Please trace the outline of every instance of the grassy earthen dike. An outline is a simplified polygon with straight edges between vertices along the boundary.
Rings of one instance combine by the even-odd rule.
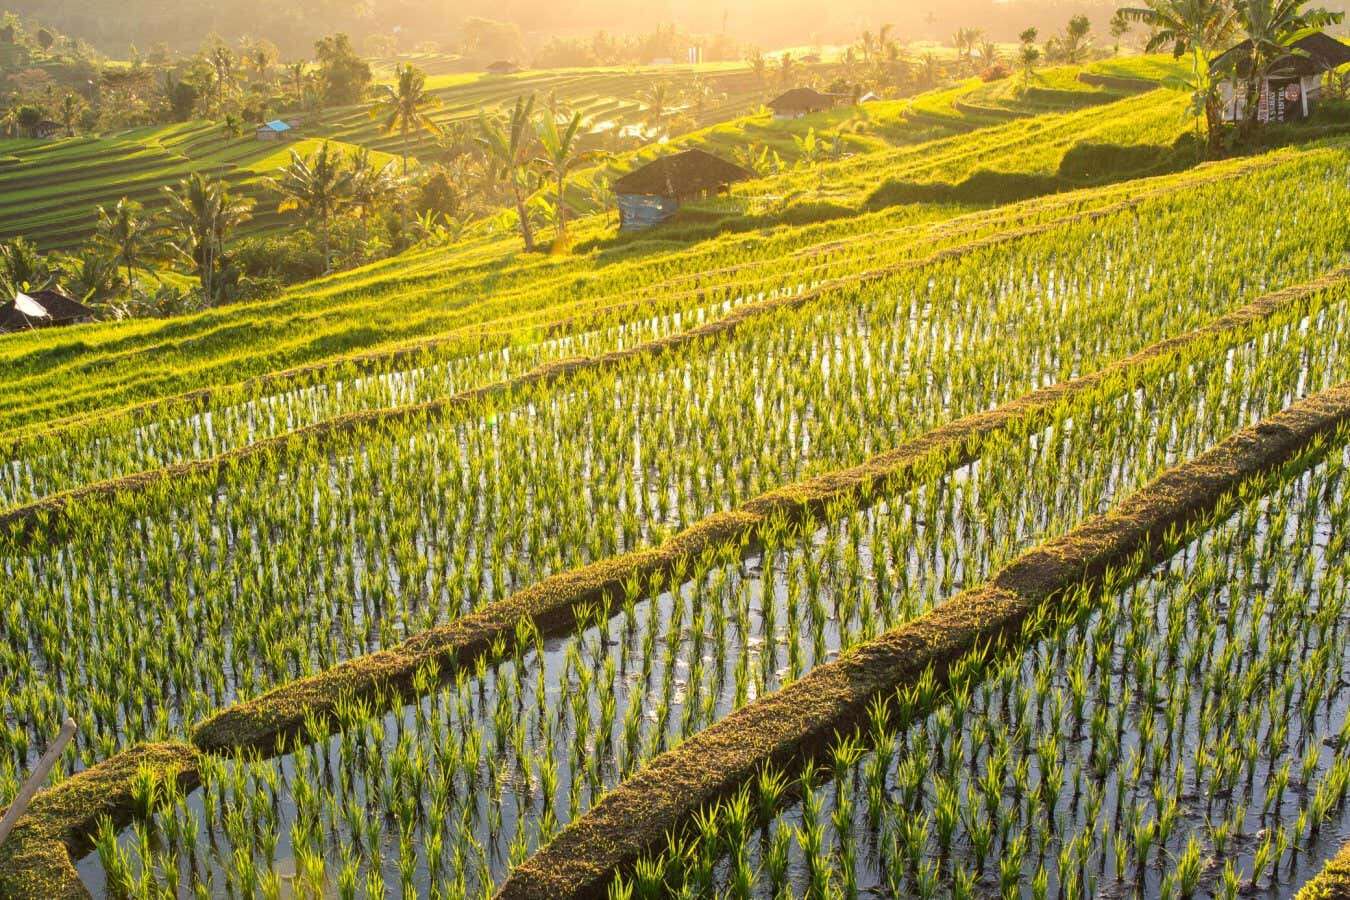
[[[1003,406],[938,427],[860,465],[831,472],[759,496],[739,508],[703,519],[658,548],[626,554],[553,576],[455,622],[413,636],[399,646],[351,660],[230,707],[204,720],[191,733],[191,743],[169,742],[133,747],[39,794],[0,852],[0,898],[87,897],[71,861],[87,852],[98,820],[105,815],[124,825],[132,811],[133,777],[142,766],[188,787],[198,781],[198,754],[254,750],[266,757],[304,740],[306,714],[332,728],[337,698],[345,696],[387,702],[414,695],[413,676],[427,662],[463,666],[492,651],[493,643],[513,647],[518,624],[531,620],[548,634],[574,628],[579,612],[599,602],[618,600],[630,578],[671,573],[710,546],[737,541],[749,552],[759,531],[772,518],[800,522],[816,518],[838,499],[868,500],[900,489],[937,467],[950,470],[977,458],[985,440],[1000,432],[1031,432],[1068,402],[1094,402],[1121,393],[1150,373],[1175,365],[1186,353],[1209,343],[1224,347],[1244,343],[1278,317],[1295,320],[1350,277],[1349,268],[1310,283],[1267,295],[1202,327],[1158,343],[1082,378],[1035,391]],[[1221,449],[1264,427],[1289,438],[1271,449],[1266,468],[1277,465],[1350,414],[1350,387],[1343,385],[1308,400],[1225,443]],[[577,831],[570,827],[558,840],[572,840]],[[1296,431],[1283,423],[1292,416],[1298,421]],[[698,737],[720,734],[718,725]],[[1311,404],[1315,414],[1299,413]]]
[[[497,895],[508,900],[604,897],[614,874],[664,847],[668,834],[681,832],[697,813],[733,793],[767,767],[794,773],[806,759],[822,758],[835,738],[866,723],[868,705],[932,671],[942,684],[949,666],[982,646],[1017,648],[1023,625],[1075,589],[1098,584],[1110,569],[1128,576],[1142,574],[1178,548],[1178,536],[1203,525],[1231,502],[1238,488],[1255,477],[1270,474],[1324,444],[1326,437],[1350,424],[1350,382],[1343,382],[1236,434],[1199,457],[1169,470],[1106,514],[1093,517],[1070,532],[1027,551],[984,584],[958,594],[920,618],[852,649],[833,662],[817,667],[800,680],[737,711],[660,756],[617,787],[512,873]]]

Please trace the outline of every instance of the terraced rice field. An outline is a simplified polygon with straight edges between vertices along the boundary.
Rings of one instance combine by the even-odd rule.
[[[873,205],[878,184],[959,183],[978,168],[1028,176],[1054,171],[1083,143],[1156,146],[1184,128],[1169,96],[1148,91],[796,171],[804,179],[859,166],[850,214],[685,242],[653,238],[566,257],[516,257],[488,239],[331,278],[274,300],[173,322],[91,327],[0,344],[21,365],[2,409],[7,463],[0,471],[0,804],[69,715],[79,735],[0,855],[0,897],[16,896],[783,896],[1291,896],[1337,852],[1350,821],[1347,746],[1345,470],[1350,461],[1350,140],[1326,136],[1264,154],[995,204],[939,200]],[[392,297],[412,313],[379,319]]]
[[[319,140],[374,149],[379,159],[390,159],[404,151],[400,135],[383,135],[364,106],[350,106],[305,116],[304,141],[281,146],[254,140],[249,122],[243,137],[228,138],[220,125],[200,120],[172,126],[136,129],[103,137],[79,137],[48,142],[16,139],[0,140],[0,241],[24,235],[44,250],[77,249],[93,230],[98,205],[111,206],[124,195],[153,209],[162,204],[160,189],[195,171],[222,178],[240,194],[257,200],[254,218],[241,233],[257,233],[278,228],[288,220],[275,212],[275,198],[264,191],[260,179],[286,163],[290,149],[311,153]],[[491,110],[507,106],[519,96],[534,92],[542,99],[550,97],[585,116],[589,127],[609,125],[617,129],[647,121],[642,93],[658,80],[667,84],[672,101],[698,77],[706,82],[711,93],[696,121],[701,125],[733,119],[754,110],[765,98],[764,91],[742,66],[712,65],[695,67],[629,68],[609,70],[547,70],[498,77],[477,73],[432,77],[427,87],[442,103],[430,116],[439,123],[475,119],[479,108]],[[416,134],[408,144],[412,156],[437,154],[431,134]]]

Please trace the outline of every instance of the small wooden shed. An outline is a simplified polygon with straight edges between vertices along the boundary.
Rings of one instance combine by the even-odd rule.
[[[0,333],[5,333],[47,327],[67,325],[92,320],[95,314],[94,310],[56,290],[19,292],[8,302],[0,305]]]
[[[755,173],[697,148],[661,157],[618,179],[613,186],[620,213],[621,230],[638,230],[658,224],[673,216],[682,203],[725,191],[730,184],[755,178]]]
[[[1257,118],[1259,122],[1280,122],[1307,118],[1314,110],[1321,97],[1323,75],[1350,62],[1350,46],[1324,33],[1315,32],[1292,43],[1294,51],[1275,61],[1260,88]],[[1239,122],[1245,118],[1247,100],[1245,80],[1251,68],[1252,41],[1248,40],[1233,47],[1215,59],[1211,65],[1211,74],[1228,76],[1218,84],[1223,118],[1227,122]]]
[[[775,119],[797,119],[813,113],[833,108],[839,98],[834,95],[824,93],[808,87],[799,87],[790,90],[773,99],[767,104],[772,111]]]
[[[486,67],[486,71],[491,74],[498,75],[504,75],[515,74],[522,71],[522,67],[513,61],[507,60],[499,60],[490,64]]]
[[[293,126],[285,121],[279,119],[257,125],[255,131],[255,138],[260,141],[285,141],[295,136]]]

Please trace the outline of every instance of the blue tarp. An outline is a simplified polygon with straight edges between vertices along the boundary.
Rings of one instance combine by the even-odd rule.
[[[619,194],[617,200],[620,212],[621,230],[637,230],[651,227],[665,221],[675,214],[679,207],[678,201],[673,198],[641,194]]]

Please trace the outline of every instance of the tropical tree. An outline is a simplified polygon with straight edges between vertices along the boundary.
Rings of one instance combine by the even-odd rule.
[[[224,142],[227,143],[232,139],[237,139],[243,134],[243,123],[239,116],[233,113],[226,114],[222,122],[222,131],[224,138]]]
[[[349,162],[350,183],[349,196],[351,205],[358,215],[361,241],[365,242],[367,231],[367,220],[370,213],[396,194],[397,186],[391,172],[392,161],[379,165],[372,159],[370,149],[365,146],[350,153]]]
[[[80,254],[66,257],[61,261],[63,287],[82,302],[95,301],[109,296],[117,288],[118,272],[116,261],[99,253],[85,252]],[[118,313],[125,314],[130,310],[129,306]]]
[[[213,302],[220,297],[226,260],[224,249],[226,241],[232,231],[251,217],[252,200],[237,198],[231,195],[223,181],[209,180],[200,173],[192,173],[175,187],[164,187],[166,206],[164,212],[165,232],[165,247],[171,256],[187,265],[199,279],[206,302]]]
[[[645,108],[644,121],[648,128],[659,127],[665,118],[670,99],[669,85],[664,81],[657,80],[639,92],[638,98]]]
[[[759,85],[761,89],[767,85],[768,65],[767,60],[760,49],[754,48],[746,58],[747,63],[757,84]]]
[[[1122,39],[1131,31],[1131,23],[1121,10],[1117,10],[1110,20],[1108,28],[1113,40],[1113,54],[1118,55],[1120,51]]]
[[[0,243],[0,290],[6,300],[12,299],[17,292],[27,290],[39,290],[51,285],[53,274],[47,260],[32,242],[25,238],[20,237],[8,242]]]
[[[1019,36],[1020,44],[1019,58],[1023,72],[1023,86],[1029,86],[1035,67],[1041,58],[1041,52],[1036,43],[1038,36],[1038,31],[1034,26],[1023,31]]]
[[[567,209],[565,197],[565,179],[576,166],[597,157],[597,153],[580,151],[578,147],[578,137],[582,120],[581,113],[574,113],[561,129],[555,116],[544,115],[535,127],[542,153],[536,160],[536,164],[545,174],[553,179],[556,189],[556,205],[558,225],[558,240],[560,245],[566,233]]]
[[[1118,13],[1128,22],[1139,23],[1150,29],[1150,37],[1144,50],[1150,54],[1169,47],[1175,59],[1190,56],[1192,73],[1190,80],[1176,79],[1166,82],[1173,88],[1189,91],[1193,99],[1191,115],[1204,116],[1211,150],[1217,149],[1221,124],[1216,82],[1211,71],[1212,58],[1221,44],[1229,39],[1234,29],[1235,21],[1233,8],[1224,0],[1145,0],[1146,6],[1122,8]]]
[[[37,131],[44,118],[43,112],[40,107],[30,104],[16,106],[11,115],[14,125],[25,135],[31,138],[37,137]]]
[[[1249,43],[1244,52],[1226,58],[1225,75],[1245,77],[1244,130],[1249,132],[1257,125],[1261,87],[1277,61],[1295,52],[1292,45],[1309,33],[1343,21],[1344,13],[1319,9],[1305,9],[1310,0],[1235,0],[1234,9],[1238,29]]]
[[[283,196],[277,208],[279,212],[298,211],[305,222],[318,229],[326,272],[331,270],[330,224],[332,220],[350,199],[352,183],[352,171],[345,166],[339,153],[325,141],[319,149],[306,160],[292,149],[290,163],[279,172],[277,177],[267,180],[268,187]]]
[[[75,124],[83,108],[83,102],[76,94],[69,92],[63,98],[60,109],[60,119],[68,137],[74,136]]]
[[[409,136],[411,132],[424,130],[438,135],[442,129],[428,116],[427,111],[440,105],[440,99],[425,90],[426,74],[409,63],[399,68],[396,85],[383,84],[379,85],[376,99],[370,110],[370,118],[379,120],[382,131],[386,134],[392,134],[397,130],[401,135],[402,173],[405,178],[408,172]]]
[[[129,303],[134,295],[133,270],[143,265],[157,250],[157,236],[152,223],[143,216],[143,209],[140,204],[122,197],[110,211],[101,206],[97,210],[98,217],[95,233],[95,243],[125,272]]]
[[[498,176],[506,179],[514,202],[526,251],[531,253],[535,247],[526,201],[532,191],[528,172],[531,159],[531,120],[536,97],[532,94],[527,97],[518,97],[510,114],[505,120],[491,119],[480,109],[479,119],[480,131],[479,143],[485,148]]]

